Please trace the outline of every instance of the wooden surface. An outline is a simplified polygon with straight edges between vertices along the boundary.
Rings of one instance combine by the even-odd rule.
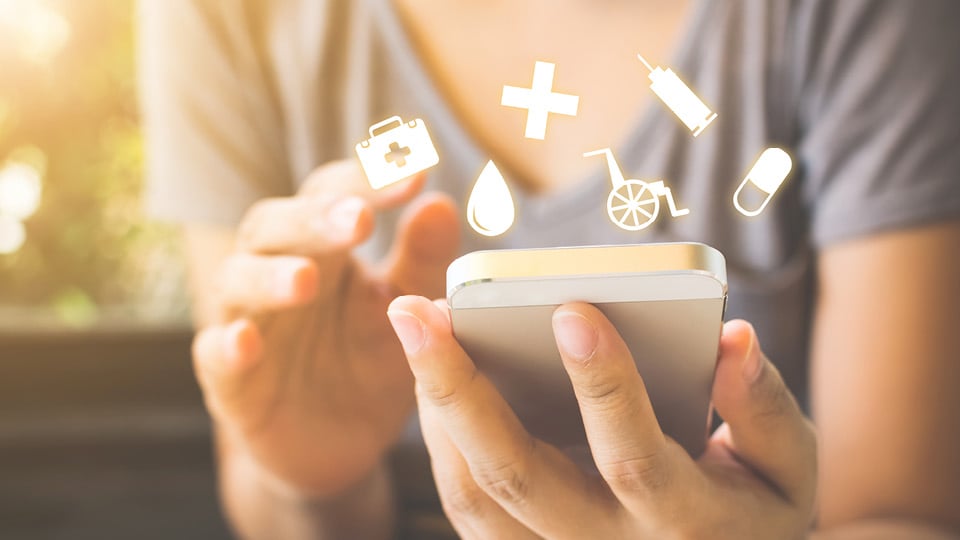
[[[208,421],[190,367],[188,330],[163,332],[87,333],[0,333],[0,538],[35,539],[106,539],[119,538],[158,539],[229,539],[216,500]]]

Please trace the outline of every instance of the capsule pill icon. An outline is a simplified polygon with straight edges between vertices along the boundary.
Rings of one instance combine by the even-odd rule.
[[[791,172],[793,165],[792,159],[788,153],[779,148],[767,148],[760,156],[736,191],[733,197],[733,205],[743,216],[754,217],[760,214],[766,207],[773,196],[784,182]]]

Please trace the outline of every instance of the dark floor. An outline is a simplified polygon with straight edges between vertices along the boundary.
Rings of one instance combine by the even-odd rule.
[[[189,364],[189,335],[185,332],[147,333],[116,336],[108,334],[0,335],[0,539],[195,539],[214,540],[230,537],[218,509],[215,493],[208,424]]]

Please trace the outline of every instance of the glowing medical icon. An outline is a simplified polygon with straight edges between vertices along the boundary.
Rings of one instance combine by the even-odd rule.
[[[503,87],[501,105],[514,108],[528,109],[528,113],[525,134],[526,138],[543,140],[545,136],[549,114],[553,113],[576,117],[579,104],[579,96],[556,93],[552,91],[555,68],[555,64],[537,61],[534,70],[533,84],[530,89],[507,86]]]
[[[793,164],[790,155],[780,148],[767,148],[760,156],[736,191],[733,197],[733,204],[738,211],[745,216],[752,217],[759,215],[764,209],[791,172]],[[749,204],[758,200],[762,200],[758,206]],[[755,206],[754,210],[747,210],[745,206]],[[746,197],[748,201],[743,201],[741,197]],[[750,190],[744,190],[749,186]]]
[[[584,157],[602,155],[606,156],[613,187],[607,201],[608,216],[614,224],[627,231],[639,231],[650,225],[658,216],[660,209],[660,196],[665,197],[673,218],[690,214],[690,209],[678,209],[672,195],[671,189],[665,186],[664,181],[645,182],[640,180],[625,178],[610,149],[606,149],[585,153]]]
[[[439,157],[425,125],[420,118],[404,124],[399,116],[394,116],[372,126],[369,130],[370,138],[356,145],[356,151],[362,167],[371,186],[375,189],[382,188],[430,168],[439,163]]]
[[[712,112],[692,90],[670,69],[664,70],[658,66],[654,68],[638,53],[638,58],[650,72],[651,88],[664,104],[693,132],[693,136],[696,137],[717,118],[717,114]]]
[[[514,224],[515,214],[514,203],[509,189],[503,177],[493,162],[489,161],[481,173],[469,197],[467,208],[467,219],[472,228],[480,234],[491,237],[498,236],[506,232]]]

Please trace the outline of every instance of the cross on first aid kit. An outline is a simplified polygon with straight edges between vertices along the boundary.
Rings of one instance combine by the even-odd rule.
[[[399,116],[394,116],[372,126],[369,130],[370,138],[356,145],[356,151],[362,167],[372,188],[380,189],[434,166],[439,162],[439,157],[424,123],[420,118],[404,123]]]

